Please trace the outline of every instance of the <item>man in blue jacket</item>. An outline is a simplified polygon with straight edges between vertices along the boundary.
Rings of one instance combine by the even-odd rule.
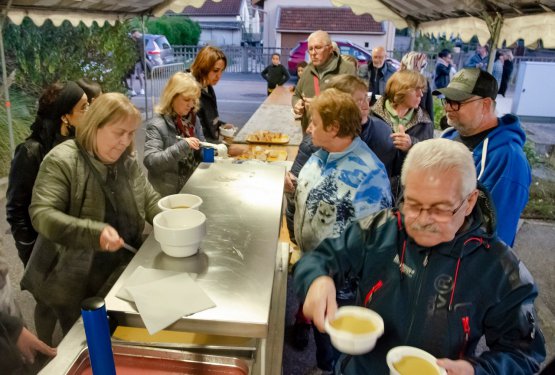
[[[446,88],[433,91],[436,95],[440,93],[444,95],[443,101],[448,123],[452,128],[445,131],[442,137],[462,142],[472,151],[479,181],[490,191],[496,209],[498,221],[497,230],[499,236],[508,246],[513,246],[519,218],[528,201],[531,173],[529,164],[523,149],[526,137],[517,117],[510,114],[497,118],[495,112],[495,98],[497,94],[497,83],[493,75],[476,68],[460,70]]]
[[[322,332],[325,319],[333,320],[337,307],[335,297],[336,285],[341,285],[344,277],[358,277],[357,303],[375,311],[384,319],[385,332],[371,352],[362,355],[341,357],[335,369],[336,374],[352,375],[365,374],[384,375],[389,373],[386,361],[387,351],[402,344],[420,348],[440,359],[436,362],[451,375],[532,374],[537,372],[546,354],[543,336],[537,324],[537,318],[533,303],[538,292],[530,273],[513,252],[495,235],[495,218],[487,193],[478,189],[472,156],[464,145],[444,139],[433,139],[420,142],[411,148],[404,163],[401,176],[404,200],[399,209],[386,209],[352,224],[337,238],[324,240],[315,250],[303,256],[296,266],[294,286],[301,297],[305,297],[304,313]],[[484,335],[489,349],[478,356],[475,352],[478,342]]]

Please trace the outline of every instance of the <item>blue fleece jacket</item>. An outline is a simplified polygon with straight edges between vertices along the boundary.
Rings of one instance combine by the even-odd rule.
[[[516,116],[508,114],[498,119],[498,126],[479,144],[473,149],[473,156],[479,180],[491,193],[496,210],[498,236],[509,246],[513,246],[519,218],[528,201],[529,191],[531,180],[531,169],[523,149],[526,138],[525,134],[520,125],[520,121]],[[458,133],[455,129],[451,128],[446,130],[442,137],[450,139],[460,138]]]

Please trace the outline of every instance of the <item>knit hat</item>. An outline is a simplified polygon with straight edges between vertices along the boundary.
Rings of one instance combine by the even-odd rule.
[[[496,99],[498,88],[496,79],[489,73],[477,68],[465,68],[456,73],[447,87],[433,91],[433,95],[443,94],[448,99],[460,102],[467,100],[474,96],[479,96],[485,98],[489,97],[494,100]]]

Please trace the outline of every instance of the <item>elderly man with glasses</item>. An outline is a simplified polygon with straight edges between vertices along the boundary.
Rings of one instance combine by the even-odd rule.
[[[442,137],[461,142],[472,151],[479,182],[490,191],[496,210],[498,236],[508,245],[513,246],[520,215],[527,203],[531,181],[531,170],[523,148],[526,136],[517,117],[510,114],[497,118],[495,111],[495,100],[498,89],[496,80],[491,74],[476,68],[459,70],[447,87],[434,91],[436,95],[441,94],[445,97],[442,100],[446,111],[448,124],[452,127],[446,130]]]
[[[310,58],[310,62],[305,69],[296,86],[292,99],[293,112],[297,115],[302,115],[301,122],[302,129],[304,134],[309,124],[308,108],[313,97],[324,91],[330,78],[339,74],[348,74],[355,75],[356,71],[354,65],[344,60],[333,50],[332,42],[328,33],[319,29],[308,36],[308,53]]]
[[[537,318],[533,303],[537,295],[537,289],[530,274],[511,249],[496,236],[494,216],[488,194],[478,188],[472,155],[464,145],[444,139],[421,141],[411,148],[404,163],[401,178],[404,189],[404,200],[398,209],[386,209],[352,224],[336,239],[326,239],[313,251],[305,255],[296,265],[294,284],[299,295],[305,298],[304,313],[323,332],[325,319],[333,320],[337,309],[335,297],[336,288],[344,277],[358,277],[357,303],[376,312],[384,319],[385,332],[371,352],[362,355],[341,357],[335,369],[335,374],[389,374],[386,359],[387,352],[395,346],[406,345],[420,348],[440,359],[436,363],[452,375],[505,374],[531,374],[537,372],[546,355],[544,338],[537,324]],[[481,336],[486,338],[488,350],[479,355],[474,353]]]

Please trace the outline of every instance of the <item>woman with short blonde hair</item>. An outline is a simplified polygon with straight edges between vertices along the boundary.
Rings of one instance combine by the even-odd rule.
[[[384,96],[378,99],[372,108],[373,114],[387,123],[392,129],[391,137],[394,145],[398,151],[391,178],[393,195],[396,199],[400,193],[399,177],[404,159],[407,153],[413,145],[420,141],[433,138],[434,134],[433,122],[427,112],[419,106],[427,87],[427,80],[420,72],[409,70],[403,70],[395,73],[388,79]]]
[[[154,116],[146,122],[146,135],[144,157],[143,162],[148,171],[148,178],[156,190],[163,196],[179,193],[200,162],[200,142],[205,140],[203,129],[197,118],[201,89],[199,84],[190,73],[178,72],[171,77],[164,88],[160,98],[160,103],[156,108]]]

